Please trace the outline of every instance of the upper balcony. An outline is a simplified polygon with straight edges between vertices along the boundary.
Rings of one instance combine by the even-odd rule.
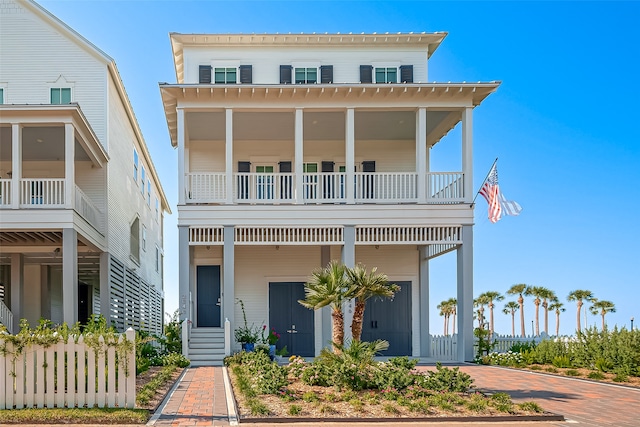
[[[109,159],[76,104],[31,106],[27,105],[2,105],[0,119],[0,207],[5,225],[27,224],[31,221],[42,223],[45,218],[37,212],[65,211],[75,212],[100,234],[104,235],[105,229],[104,212],[105,208],[106,164]],[[57,217],[64,221],[73,221],[73,216]],[[48,222],[54,222],[50,216]]]

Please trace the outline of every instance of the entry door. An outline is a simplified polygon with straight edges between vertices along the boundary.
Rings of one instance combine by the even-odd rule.
[[[196,276],[197,292],[197,327],[221,327],[221,304],[220,271],[220,266],[197,266]]]
[[[304,299],[304,283],[298,282],[270,282],[269,287],[269,325],[277,331],[281,336],[275,348],[280,349],[286,345],[289,354],[310,357],[315,356],[314,345],[314,311],[306,308],[299,304],[298,300]]]
[[[411,282],[394,282],[400,286],[400,291],[395,294],[393,300],[388,299],[374,298],[369,299],[366,304],[363,325],[362,340],[370,342],[379,339],[387,340],[389,343],[389,349],[381,353],[381,355],[388,356],[394,356],[411,355]]]

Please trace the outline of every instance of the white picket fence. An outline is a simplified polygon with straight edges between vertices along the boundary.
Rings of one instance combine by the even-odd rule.
[[[457,360],[457,335],[441,336],[435,335],[431,335],[431,358],[442,361]],[[490,338],[494,344],[493,351],[502,353],[509,351],[512,346],[517,343],[532,342],[538,343],[545,337],[520,337],[502,336],[495,334]],[[474,338],[474,353],[477,348],[477,338]]]
[[[14,351],[13,344],[0,338],[0,348],[6,349],[0,353],[0,409],[84,407],[133,408],[135,405],[136,391],[135,342],[135,331],[130,328],[119,337],[119,343],[126,339],[132,343],[131,350],[124,355],[117,354],[114,346],[99,345],[97,349],[85,343],[82,335],[76,340],[71,336],[67,342],[60,342],[46,348],[40,345],[29,345],[18,352]],[[99,342],[104,344],[104,339],[100,336]]]

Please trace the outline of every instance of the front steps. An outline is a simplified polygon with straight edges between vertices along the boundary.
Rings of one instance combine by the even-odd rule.
[[[224,328],[192,328],[191,333],[191,337],[189,343],[188,357],[191,362],[191,366],[222,366],[224,356]]]

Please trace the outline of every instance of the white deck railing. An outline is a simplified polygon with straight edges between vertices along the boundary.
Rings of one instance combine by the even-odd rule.
[[[5,207],[11,205],[12,202],[11,197],[11,185],[12,179],[0,179],[0,207]]]
[[[49,178],[47,179],[20,179],[20,203],[21,207],[38,208],[65,207],[65,178]]]
[[[13,332],[13,314],[10,310],[5,304],[4,301],[0,300],[0,324],[2,324],[6,327],[8,332],[12,334]]]
[[[359,203],[416,203],[421,199],[418,189],[418,174],[414,172],[356,172],[354,178],[354,202]],[[262,203],[266,204],[291,203],[295,201],[296,181],[298,175],[291,173],[233,173],[233,195],[232,199],[234,203]],[[346,203],[346,172],[329,172],[327,173],[305,173],[300,176],[302,180],[302,200],[306,203]],[[187,203],[223,203],[227,200],[226,187],[226,174],[222,172],[187,173],[185,188]],[[462,172],[431,172],[426,175],[427,186],[424,198],[428,203],[461,203],[464,199],[463,176]]]
[[[103,217],[102,213],[85,193],[77,186],[75,188],[75,210],[93,226],[97,230],[101,232],[103,231]]]
[[[457,335],[441,336],[435,335],[431,335],[431,358],[442,361],[457,360]],[[527,337],[520,337],[502,336],[495,334],[490,338],[493,345],[492,351],[502,353],[509,351],[514,344],[519,343],[528,343],[532,342],[539,343],[544,338],[531,336]],[[474,337],[474,355],[477,348],[478,339]]]
[[[77,341],[71,336],[67,342],[60,342],[47,347],[35,344],[29,344],[20,350],[15,349],[13,343],[0,339],[4,351],[0,355],[0,409],[45,408],[103,407],[134,408],[136,394],[135,331],[130,328],[118,339],[131,341],[132,345],[122,354],[116,354],[116,346],[85,344],[83,335]]]

